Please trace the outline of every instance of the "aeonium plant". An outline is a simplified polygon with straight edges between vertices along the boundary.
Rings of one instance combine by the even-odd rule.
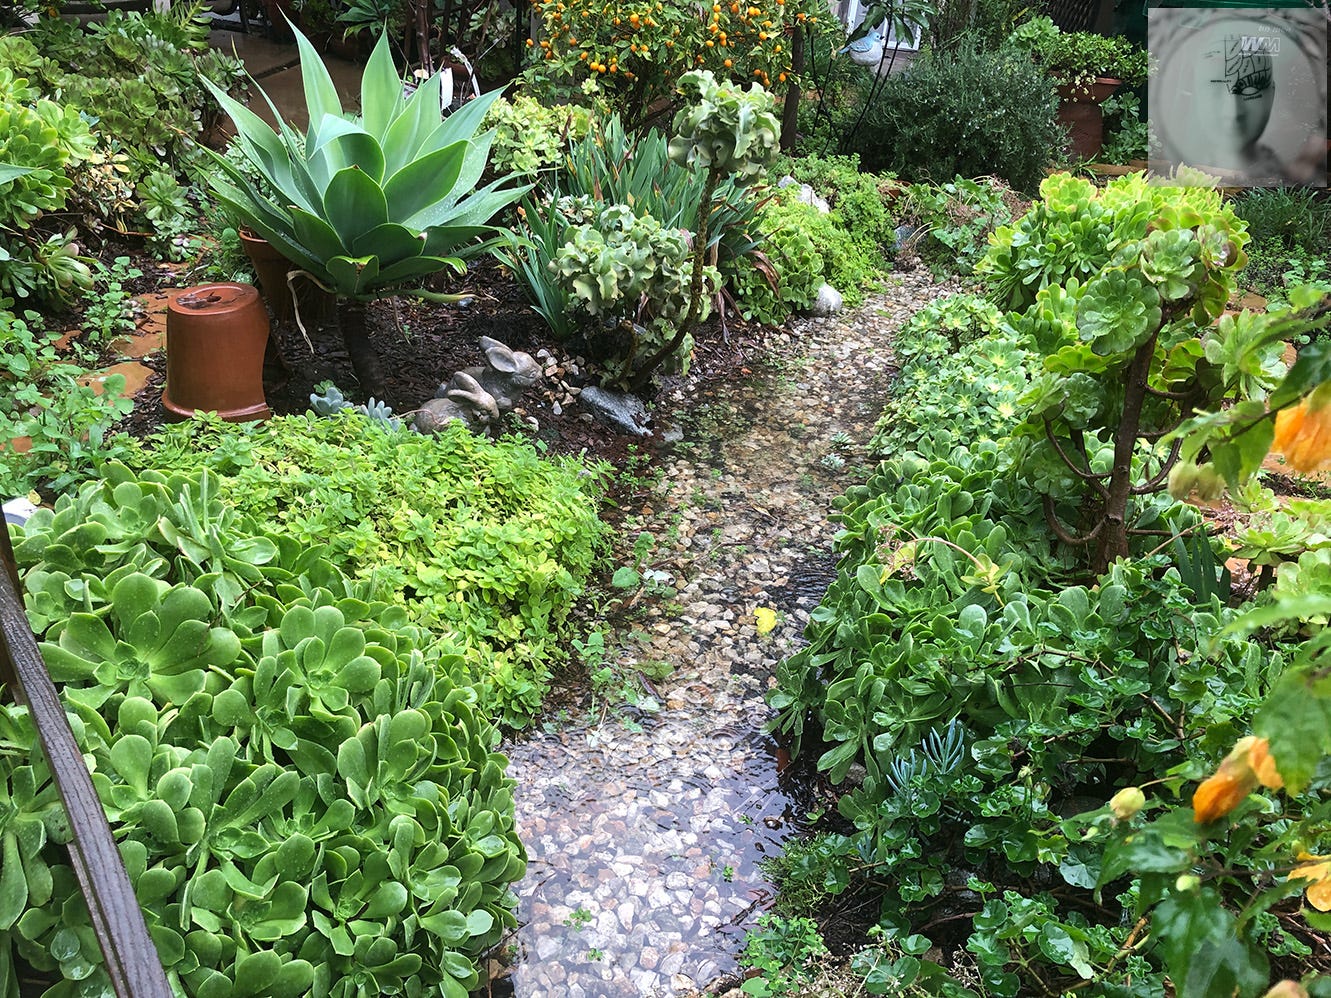
[[[1121,178],[1099,191],[1087,182],[1061,174],[1042,183],[1042,198],[1023,219],[996,232],[979,270],[993,277],[995,290],[1023,309],[1011,320],[1046,356],[1026,398],[1027,418],[1019,434],[1029,442],[1021,458],[1021,473],[1042,498],[1048,525],[1064,543],[1085,549],[1091,571],[1101,573],[1117,558],[1129,555],[1133,538],[1170,533],[1150,496],[1164,491],[1179,460],[1191,460],[1175,431],[1197,413],[1256,403],[1279,379],[1280,335],[1266,335],[1267,317],[1223,314],[1245,260],[1245,227],[1213,189],[1153,186],[1140,176]]]
[[[360,116],[345,113],[328,70],[306,38],[296,29],[310,126],[302,136],[284,122],[275,129],[210,83],[209,88],[235,123],[240,151],[276,195],[271,198],[250,183],[233,163],[212,153],[218,172],[209,179],[219,200],[243,223],[265,238],[298,266],[298,272],[341,299],[340,320],[345,341],[363,389],[382,398],[382,373],[367,337],[366,303],[387,295],[408,294],[434,301],[456,301],[459,296],[433,293],[420,285],[425,278],[447,268],[463,271],[466,260],[487,251],[491,243],[480,238],[497,232],[488,223],[499,210],[519,198],[530,186],[505,186],[507,176],[476,189],[488,160],[492,132],[476,134],[487,111],[502,91],[490,91],[441,120],[442,77],[436,73],[407,97],[390,54],[387,34],[381,36],[363,72]],[[273,102],[255,85],[280,121]]]
[[[629,385],[637,390],[645,386],[661,363],[681,348],[701,315],[706,254],[717,187],[723,177],[731,175],[737,184],[746,184],[758,179],[779,153],[780,123],[774,113],[775,98],[756,82],[748,90],[717,80],[709,70],[687,72],[679,81],[679,90],[689,101],[676,115],[667,153],[672,161],[680,165],[707,171],[694,240],[688,311],[678,325],[675,334],[634,372]]]

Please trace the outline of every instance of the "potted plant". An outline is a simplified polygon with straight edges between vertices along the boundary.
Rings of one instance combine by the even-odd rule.
[[[378,297],[405,294],[445,303],[464,297],[427,291],[418,282],[448,267],[462,272],[466,260],[487,251],[493,243],[479,239],[497,232],[487,223],[499,210],[523,195],[531,186],[504,186],[508,176],[477,189],[488,159],[492,133],[475,134],[500,90],[478,97],[441,121],[442,77],[437,73],[407,97],[382,34],[362,74],[361,116],[344,114],[333,80],[307,38],[296,30],[310,124],[303,136],[283,122],[277,131],[240,103],[210,85],[212,91],[232,119],[243,156],[265,182],[255,186],[232,161],[209,151],[217,171],[209,179],[218,199],[240,223],[266,239],[310,281],[337,297],[342,334],[364,393],[383,398],[383,380],[376,355],[369,344],[366,305]]]
[[[1060,100],[1059,120],[1070,131],[1073,151],[1081,158],[1092,159],[1099,153],[1103,135],[1103,118],[1100,105],[1124,84],[1135,86],[1145,81],[1148,69],[1147,54],[1123,37],[1109,37],[1086,31],[1063,32],[1045,15],[1027,20],[1012,32],[1009,41],[1026,50],[1053,77]]]

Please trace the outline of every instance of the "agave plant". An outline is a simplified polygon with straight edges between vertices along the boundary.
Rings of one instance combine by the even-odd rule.
[[[386,35],[381,36],[363,72],[360,116],[345,113],[330,75],[308,40],[295,28],[310,124],[303,136],[283,122],[276,129],[208,81],[204,81],[234,122],[241,152],[266,183],[257,189],[234,164],[212,153],[218,172],[209,179],[217,197],[241,222],[275,245],[309,279],[343,299],[339,311],[343,335],[363,389],[382,398],[383,387],[377,359],[368,342],[364,304],[383,295],[409,294],[437,301],[455,301],[461,296],[432,293],[418,284],[423,278],[449,267],[463,272],[465,260],[488,250],[496,230],[486,223],[501,209],[529,190],[529,186],[503,186],[508,177],[476,189],[487,162],[493,133],[475,134],[486,112],[502,91],[495,90],[471,101],[446,118],[441,118],[441,76],[437,73],[407,96],[393,62]],[[255,84],[279,123],[281,119],[271,99]]]

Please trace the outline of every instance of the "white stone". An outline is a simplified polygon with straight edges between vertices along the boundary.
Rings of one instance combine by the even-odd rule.
[[[826,317],[834,315],[840,312],[843,306],[843,298],[840,292],[833,288],[830,284],[824,283],[819,288],[815,302],[810,306],[809,311],[811,315],[819,317]]]

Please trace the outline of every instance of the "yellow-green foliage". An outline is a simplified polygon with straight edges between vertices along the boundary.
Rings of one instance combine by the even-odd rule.
[[[523,94],[510,99],[499,99],[487,113],[482,127],[495,130],[490,161],[491,169],[498,175],[514,173],[531,177],[558,164],[568,144],[585,138],[590,128],[590,111],[575,105],[547,106]]]
[[[131,461],[137,466],[163,471],[209,468],[220,474],[222,497],[269,529],[324,551],[331,562],[350,575],[372,581],[379,597],[402,605],[412,620],[433,632],[436,640],[463,653],[486,706],[511,723],[521,723],[537,709],[553,665],[562,659],[567,615],[592,566],[604,528],[597,516],[602,470],[574,460],[542,458],[528,443],[511,438],[492,443],[455,426],[436,437],[385,431],[363,417],[345,413],[329,420],[311,415],[276,418],[260,425],[232,425],[208,420],[168,428]]]

